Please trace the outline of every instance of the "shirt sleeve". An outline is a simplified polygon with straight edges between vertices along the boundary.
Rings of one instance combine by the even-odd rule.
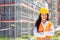
[[[46,35],[53,36],[54,34],[54,26],[52,25],[49,32],[46,32]]]
[[[34,36],[38,36],[37,29],[35,26],[33,32],[34,32]]]

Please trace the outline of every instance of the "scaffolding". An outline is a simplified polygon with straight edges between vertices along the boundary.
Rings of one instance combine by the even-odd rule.
[[[7,37],[7,38],[9,37],[12,38],[13,37],[13,38],[16,38],[16,37],[22,37],[23,34],[25,34],[25,35],[27,34],[27,35],[30,35],[30,31],[31,31],[32,27],[34,25],[34,19],[33,19],[33,11],[37,11],[37,10],[32,10],[33,9],[33,7],[29,7],[28,5],[26,5],[26,2],[24,7],[24,3],[25,1],[27,2],[26,0],[25,1],[19,0],[18,1],[17,0],[0,0],[0,33],[1,35],[0,35],[2,39],[2,35],[3,37]],[[13,39],[10,39],[10,40],[13,40]],[[36,16],[36,14],[34,16]],[[31,33],[32,35],[33,33]],[[29,2],[27,3],[28,4]],[[8,39],[5,39],[8,40]],[[31,8],[29,9],[29,8]],[[23,11],[25,11],[23,12]],[[23,3],[23,4],[22,3]],[[28,7],[28,8],[27,8]],[[28,10],[28,11],[27,10]],[[36,17],[35,18],[36,18]]]
[[[14,24],[14,7],[15,3],[14,5],[14,0],[0,0],[0,38],[4,38],[2,37],[6,38],[10,38],[14,37],[14,28],[12,24]],[[5,40],[9,40],[7,39],[2,39]],[[10,40],[12,40],[11,38]]]
[[[39,10],[41,7],[45,7],[45,5],[43,5],[46,2],[47,3],[47,1],[44,1],[44,0],[40,1],[39,0],[0,0],[0,35],[2,39],[2,36],[8,38],[8,37],[11,38],[11,39],[9,39],[9,40],[15,40],[15,38],[22,38],[22,37],[26,37],[27,36],[28,38],[33,35],[33,28],[34,28],[35,22],[38,17],[39,14],[38,14]],[[57,7],[57,1],[56,0],[52,0],[50,3],[51,3],[49,9],[52,9],[50,10],[51,13],[51,19],[53,19],[51,20],[54,23],[55,26],[58,25],[58,20],[55,18],[59,15],[57,15],[57,12],[54,11],[57,11],[57,8],[56,7]],[[8,39],[4,39],[4,40],[8,40]],[[55,4],[56,3],[56,5]],[[51,10],[53,10],[51,11]],[[14,38],[12,39],[12,38]],[[48,4],[49,5],[49,4]],[[52,5],[51,5],[52,4]],[[54,5],[53,4],[54,4]],[[19,40],[20,40],[20,39]]]

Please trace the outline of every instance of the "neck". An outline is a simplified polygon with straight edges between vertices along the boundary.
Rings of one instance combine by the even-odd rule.
[[[41,21],[44,23],[46,23],[46,21]]]

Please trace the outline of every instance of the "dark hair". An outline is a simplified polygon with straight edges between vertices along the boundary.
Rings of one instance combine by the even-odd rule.
[[[37,27],[37,31],[38,33],[39,24],[40,24],[42,19],[41,18],[41,14],[40,14],[35,24],[35,26]],[[49,20],[49,14],[47,14],[47,19],[45,20]]]

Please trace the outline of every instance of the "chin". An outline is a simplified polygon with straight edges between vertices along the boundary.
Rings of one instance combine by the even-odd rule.
[[[41,21],[45,21],[47,20],[43,20]]]
[[[45,19],[42,21],[47,21]]]

